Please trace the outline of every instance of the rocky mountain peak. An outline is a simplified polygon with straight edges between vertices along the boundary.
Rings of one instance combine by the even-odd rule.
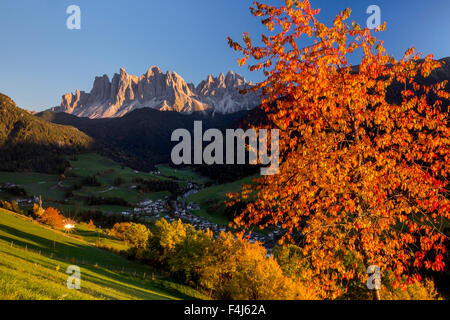
[[[145,75],[146,78],[150,78],[151,76],[155,76],[157,74],[163,74],[163,73],[157,66],[153,66],[151,67],[150,67]]]
[[[62,96],[61,105],[53,110],[91,118],[120,117],[135,109],[148,107],[164,111],[175,111],[185,113],[190,113],[196,111],[208,111],[220,113],[230,113],[250,109],[259,104],[259,96],[255,92],[244,96],[238,91],[249,86],[243,77],[230,71],[225,75],[221,72],[217,78],[211,74],[196,87],[191,83],[187,83],[178,73],[168,71],[164,73],[156,66],[152,66],[140,77],[128,74],[123,67],[110,80],[106,74],[95,78],[91,92],[86,93],[77,89],[74,93],[69,93]]]

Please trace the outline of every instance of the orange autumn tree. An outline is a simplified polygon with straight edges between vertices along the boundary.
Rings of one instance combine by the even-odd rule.
[[[364,283],[367,279],[366,268],[373,265],[380,267],[382,273],[390,269],[396,277],[396,285],[404,285],[419,280],[418,270],[423,267],[442,271],[445,235],[441,231],[442,221],[449,218],[448,179],[449,157],[449,132],[446,112],[441,111],[443,100],[450,99],[442,83],[425,86],[416,80],[427,76],[440,65],[431,55],[420,61],[414,49],[408,50],[400,61],[386,54],[382,41],[378,41],[369,29],[362,29],[357,23],[347,24],[351,12],[348,8],[337,16],[330,27],[317,20],[318,11],[311,8],[309,1],[287,1],[285,6],[276,7],[256,2],[251,10],[254,16],[261,17],[270,34],[262,34],[262,46],[255,46],[248,34],[244,33],[243,46],[229,38],[229,45],[244,56],[237,61],[242,65],[251,61],[250,71],[263,70],[266,79],[253,88],[262,92],[261,108],[270,120],[270,127],[280,129],[280,153],[282,161],[278,175],[259,177],[256,184],[244,186],[241,193],[231,195],[230,205],[240,201],[248,204],[242,214],[235,219],[235,225],[247,227],[258,225],[262,228],[279,225],[287,232],[280,243],[292,241],[294,235],[301,235],[299,243],[302,253],[303,277],[311,280],[325,298],[335,298],[343,294],[349,281],[360,280]],[[352,67],[347,58],[354,53],[362,56],[359,68]],[[400,88],[398,101],[387,98],[392,88]],[[385,30],[384,24],[374,31]],[[374,298],[380,298],[379,292],[375,291]],[[435,97],[431,103],[427,96]]]
[[[59,210],[55,208],[51,207],[45,209],[44,213],[40,216],[40,220],[44,223],[56,229],[62,229],[64,226],[64,216],[60,214]]]

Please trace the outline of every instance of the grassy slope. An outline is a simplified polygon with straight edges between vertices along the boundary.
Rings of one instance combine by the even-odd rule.
[[[44,201],[44,205],[52,206],[69,213],[82,207],[85,209],[100,210],[106,212],[120,212],[129,208],[117,206],[92,206],[88,207],[85,203],[74,201],[67,205],[51,203],[45,200],[63,200],[65,192],[69,187],[81,181],[82,177],[91,176],[95,174],[102,173],[97,178],[102,185],[98,187],[93,187],[85,186],[81,189],[73,192],[75,195],[84,196],[94,195],[100,197],[119,197],[124,199],[133,204],[148,199],[160,199],[169,194],[169,192],[159,192],[148,194],[142,193],[130,187],[135,184],[131,181],[136,178],[167,180],[167,178],[142,172],[135,173],[132,169],[123,166],[111,160],[96,154],[83,154],[78,156],[78,160],[74,161],[70,161],[73,168],[73,172],[80,177],[66,177],[62,181],[58,175],[52,175],[37,173],[11,172],[0,172],[0,184],[5,183],[13,183],[21,186],[31,195],[41,195]],[[125,182],[119,186],[113,186],[115,180],[120,177]],[[0,199],[8,199],[9,195],[0,193]],[[57,184],[61,181],[60,185]]]
[[[95,175],[102,185],[97,187],[85,186],[81,189],[73,192],[75,196],[80,196],[85,197],[91,195],[99,197],[117,197],[122,198],[133,204],[149,199],[153,200],[160,199],[171,194],[166,191],[151,193],[144,193],[132,188],[134,178],[162,180],[174,180],[169,177],[176,177],[176,181],[181,185],[185,185],[187,181],[195,182],[200,184],[208,182],[210,179],[200,176],[195,172],[189,169],[174,169],[166,165],[157,165],[162,175],[154,175],[144,172],[136,172],[128,167],[122,166],[114,161],[94,153],[77,155],[77,160],[69,160],[74,171],[72,172],[80,177],[67,177],[61,180],[61,176],[37,173],[13,172],[0,172],[0,184],[5,183],[12,183],[20,185],[26,190],[29,195],[41,195],[45,206],[53,206],[69,214],[81,208],[106,212],[110,212],[119,213],[130,208],[119,206],[102,205],[98,206],[88,206],[82,201],[71,199],[69,204],[55,203],[47,200],[64,200],[65,190],[77,183],[80,183],[83,177]],[[117,178],[121,178],[124,182],[119,186],[115,186],[114,182]],[[9,199],[10,195],[0,192],[0,199]]]
[[[225,205],[224,203],[227,198],[226,195],[228,193],[233,193],[238,192],[242,189],[242,184],[247,184],[252,182],[253,177],[248,177],[243,179],[226,184],[216,185],[200,190],[199,192],[188,197],[187,202],[193,202],[200,205],[200,210],[193,212],[197,215],[204,217],[213,222],[220,225],[228,225],[229,221],[224,214]],[[208,212],[207,207],[212,203],[219,204],[218,209],[214,211],[214,214]]]
[[[167,178],[162,177],[143,172],[137,172],[127,167],[122,166],[114,161],[96,154],[85,154],[79,156],[77,161],[71,161],[74,173],[83,177],[98,174],[97,178],[102,185],[98,187],[84,187],[80,190],[74,192],[75,195],[84,196],[94,195],[98,197],[119,197],[125,199],[130,203],[134,204],[147,199],[155,200],[160,199],[169,194],[169,192],[159,192],[148,194],[142,193],[135,189],[131,188],[135,184],[132,179],[139,178],[146,179],[167,180]],[[107,212],[120,212],[130,208],[115,206],[108,206],[91,206],[90,209],[101,210]],[[114,181],[118,178],[123,179],[123,184],[119,186],[114,186]],[[78,205],[83,207],[83,204]],[[60,209],[67,209],[62,207]]]
[[[112,248],[119,251],[128,249],[124,242],[116,239],[110,236],[100,229],[90,230],[85,222],[84,224],[78,224],[75,229],[74,228],[70,234],[71,237],[103,247]]]
[[[143,172],[135,173],[131,168],[123,166],[112,160],[101,156],[97,154],[83,154],[78,156],[76,161],[70,161],[72,166],[74,169],[76,174],[84,176],[92,175],[103,171],[114,170],[114,172],[106,175],[102,180],[106,183],[112,184],[115,178],[120,177],[125,180],[131,180],[137,177],[146,178],[161,179],[165,179],[158,176]]]
[[[211,181],[211,179],[207,177],[201,176],[197,173],[192,170],[187,168],[177,169],[173,168],[166,164],[160,164],[155,166],[157,167],[157,168],[160,172],[162,176],[170,177],[171,176],[175,177],[180,180],[185,181],[189,181],[194,182],[198,184],[204,184],[210,181]]]
[[[5,183],[12,183],[20,185],[30,194],[42,195],[42,198],[62,199],[64,192],[55,187],[58,183],[59,177],[58,175],[52,175],[39,173],[17,172],[0,172],[0,184]]]
[[[151,280],[152,270],[146,266],[135,263],[115,254],[97,248],[86,242],[69,237],[64,234],[44,227],[36,223],[17,216],[10,212],[0,209],[0,299],[156,299],[199,298],[203,297],[191,288],[163,279]],[[68,266],[74,264],[81,267],[81,291],[70,290],[65,286],[68,276],[65,272]],[[144,271],[146,276],[144,281]]]
[[[64,200],[64,189],[81,181],[82,177],[96,175],[102,186],[97,187],[85,186],[81,189],[73,192],[75,196],[119,197],[124,199],[133,204],[148,199],[154,200],[164,198],[169,192],[160,192],[145,194],[130,187],[135,184],[131,181],[135,178],[173,180],[169,177],[176,177],[178,183],[183,185],[190,181],[201,184],[210,181],[209,178],[201,176],[189,168],[176,169],[164,164],[156,165],[162,175],[154,175],[143,172],[137,172],[127,167],[122,166],[114,161],[96,154],[83,154],[78,156],[76,161],[70,160],[73,172],[81,178],[67,177],[57,186],[60,176],[35,173],[16,173],[0,172],[0,183],[8,182],[21,185],[29,194],[42,195],[44,202],[44,206],[54,206],[69,216],[74,212],[80,210],[99,210],[105,212],[119,213],[130,208],[119,206],[104,205],[96,206],[88,206],[81,201],[72,199],[66,204],[45,201],[49,199]],[[226,193],[240,191],[242,183],[250,183],[252,178],[250,177],[230,183],[208,187],[189,197],[188,201],[196,202],[202,209],[193,213],[204,217],[220,225],[228,225],[228,221],[224,214],[224,202],[226,198]],[[219,204],[213,215],[207,210],[211,203]],[[114,186],[114,181],[120,177],[124,182],[121,186]],[[0,193],[0,199],[9,199],[8,195]]]

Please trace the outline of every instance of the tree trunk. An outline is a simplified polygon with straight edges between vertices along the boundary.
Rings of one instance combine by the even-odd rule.
[[[360,249],[363,254],[363,263],[367,271],[368,266],[370,266],[368,254],[363,245],[361,239],[361,234],[359,234],[359,247]],[[378,288],[371,289],[367,288],[371,291],[372,295],[372,300],[376,300],[377,301],[381,300],[381,288],[376,289]],[[378,279],[380,285],[381,287],[381,274],[379,275],[380,279]]]
[[[381,300],[381,296],[380,291],[381,290],[375,289],[373,290],[372,291],[372,300],[377,300],[377,301]]]

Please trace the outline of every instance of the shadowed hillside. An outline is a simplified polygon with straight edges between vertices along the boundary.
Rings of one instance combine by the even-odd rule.
[[[64,159],[64,155],[74,154],[91,148],[94,140],[75,128],[61,125],[53,124],[32,115],[26,111],[17,107],[13,100],[0,93],[0,171],[26,171],[30,170],[34,171],[50,173],[62,173],[69,163]]]
[[[81,118],[65,113],[41,112],[37,116],[54,123],[74,126],[96,140],[102,154],[133,168],[144,171],[153,170],[155,164],[170,162],[170,153],[176,142],[171,143],[171,133],[178,128],[185,128],[192,132],[194,121],[202,120],[203,130],[210,128],[238,128],[241,119],[247,112],[239,112],[227,115],[219,115],[211,116],[210,114],[198,113],[187,115],[174,112],[163,112],[148,108],[143,108],[134,111],[120,118],[111,118],[97,119]]]

